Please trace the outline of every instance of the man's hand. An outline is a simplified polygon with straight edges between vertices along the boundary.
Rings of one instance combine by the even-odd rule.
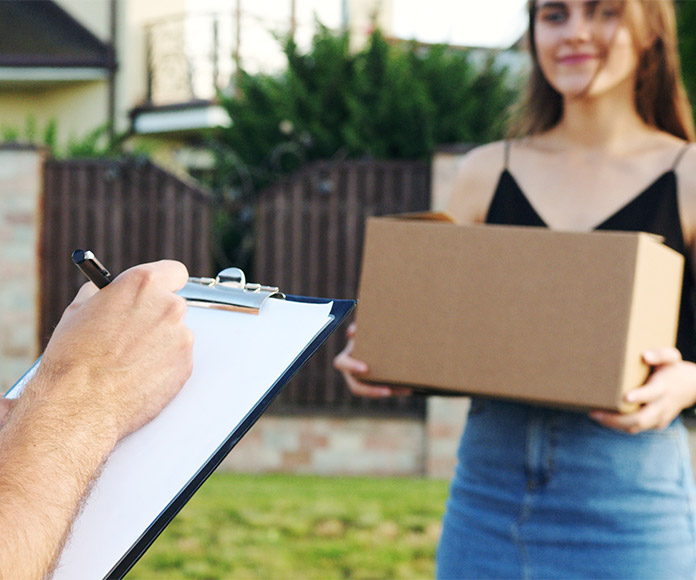
[[[44,396],[71,407],[70,415],[77,413],[87,415],[100,422],[105,430],[111,429],[116,441],[154,418],[177,393],[191,373],[193,334],[184,323],[186,304],[183,298],[174,294],[188,279],[186,268],[178,262],[162,261],[134,267],[121,274],[109,285],[97,292],[91,283],[85,284],[62,317],[46,349],[37,373],[47,385]]]
[[[184,299],[174,294],[187,280],[187,269],[179,262],[164,261],[130,268],[99,292],[90,282],[83,287],[58,324],[35,374],[7,414],[5,426],[0,430],[0,539],[0,578],[43,578],[58,554],[75,514],[95,474],[118,440],[156,416],[179,391],[192,371],[192,333],[184,323],[186,308]]]

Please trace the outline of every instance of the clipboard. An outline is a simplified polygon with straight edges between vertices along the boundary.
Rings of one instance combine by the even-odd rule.
[[[172,402],[150,423],[121,440],[105,463],[75,521],[53,576],[54,580],[107,578],[120,579],[130,570],[154,541],[258,419],[292,377],[336,329],[355,306],[355,300],[336,300],[284,295],[275,288],[245,283],[243,279],[226,280],[224,276],[213,279],[192,279],[180,293],[190,302],[206,308],[189,308],[187,322],[194,332],[194,370],[192,376]],[[40,360],[5,395],[16,398],[33,374]],[[242,408],[226,409],[230,401],[238,401]],[[247,380],[258,375],[258,384]],[[262,360],[262,367],[248,368]],[[275,328],[275,335],[265,334]]]

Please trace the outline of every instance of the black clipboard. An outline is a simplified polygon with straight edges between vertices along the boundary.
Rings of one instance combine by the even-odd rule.
[[[132,547],[114,567],[106,577],[110,580],[119,580],[125,576],[167,526],[226,457],[233,448],[256,422],[282,390],[305,363],[311,358],[354,308],[357,302],[353,300],[330,300],[289,295],[285,298],[290,301],[320,304],[332,302],[331,314],[333,321],[321,331],[294,362],[276,381],[272,387],[250,412],[238,427],[229,435],[227,439],[211,456],[207,463],[201,466],[200,470],[184,489],[179,493]]]
[[[112,527],[107,523],[89,521],[89,517],[99,513],[99,505],[108,503],[109,484],[99,490],[103,477],[117,473],[126,473],[130,481],[139,477],[132,469],[128,471],[128,444],[133,445],[142,432],[150,429],[156,432],[158,417],[140,430],[120,442],[107,462],[85,502],[85,506],[77,518],[54,573],[53,579],[96,578],[121,579],[133,567],[155,540],[259,418],[290,380],[346,318],[357,303],[353,300],[338,300],[282,295],[274,288],[234,283],[225,288],[219,287],[217,277],[214,282],[208,279],[195,279],[188,285],[200,300],[199,288],[191,287],[201,284],[214,287],[214,293],[232,288],[228,299],[223,298],[224,304],[208,304],[208,308],[192,308],[202,317],[236,316],[238,321],[254,325],[256,320],[263,321],[265,314],[281,308],[298,309],[315,305],[322,313],[315,322],[317,330],[312,327],[303,331],[312,334],[308,340],[300,339],[287,360],[297,351],[295,357],[277,374],[272,374],[274,381],[263,383],[261,396],[249,395],[252,404],[239,411],[241,419],[228,431],[219,445],[197,451],[205,457],[203,461],[192,463],[196,466],[185,474],[186,481],[171,493],[157,498],[162,508],[141,528],[135,523],[122,538],[117,538],[116,547],[105,548],[105,555],[93,565],[83,557],[97,552],[104,542],[88,532],[92,530],[108,536]],[[38,362],[6,395],[15,396],[30,378]],[[120,509],[119,505],[109,505],[109,518]],[[276,347],[269,339],[268,351],[270,359]],[[112,459],[120,463],[120,472],[118,466],[109,472]],[[169,406],[175,405],[188,384]],[[120,506],[124,505],[126,497],[119,496]],[[78,529],[84,518],[88,521],[82,529]],[[249,299],[258,303],[249,308]],[[246,294],[267,293],[261,297]],[[214,313],[218,309],[232,311]],[[84,515],[93,507],[91,514]],[[277,301],[273,296],[283,298]]]

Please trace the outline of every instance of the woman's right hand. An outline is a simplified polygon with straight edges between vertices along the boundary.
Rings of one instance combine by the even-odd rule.
[[[368,368],[366,363],[352,357],[356,324],[351,322],[347,330],[348,342],[345,348],[335,357],[333,362],[334,366],[342,375],[351,392],[355,395],[370,398],[383,398],[395,396],[402,396],[412,394],[412,389],[404,387],[396,387],[380,384],[367,383],[359,378],[368,372]]]

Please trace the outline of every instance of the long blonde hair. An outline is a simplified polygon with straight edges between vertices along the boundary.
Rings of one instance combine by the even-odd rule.
[[[691,108],[682,79],[680,61],[677,46],[676,20],[673,0],[625,0],[636,2],[643,11],[647,37],[655,40],[640,54],[635,91],[635,102],[636,110],[645,123],[688,141],[693,141],[696,137]],[[529,26],[527,36],[532,62],[532,67],[524,101],[512,117],[511,135],[518,137],[531,135],[549,130],[561,120],[563,109],[562,97],[547,81],[539,65],[535,47],[535,36],[536,0],[528,0]],[[635,40],[637,34],[635,24],[628,20]]]

